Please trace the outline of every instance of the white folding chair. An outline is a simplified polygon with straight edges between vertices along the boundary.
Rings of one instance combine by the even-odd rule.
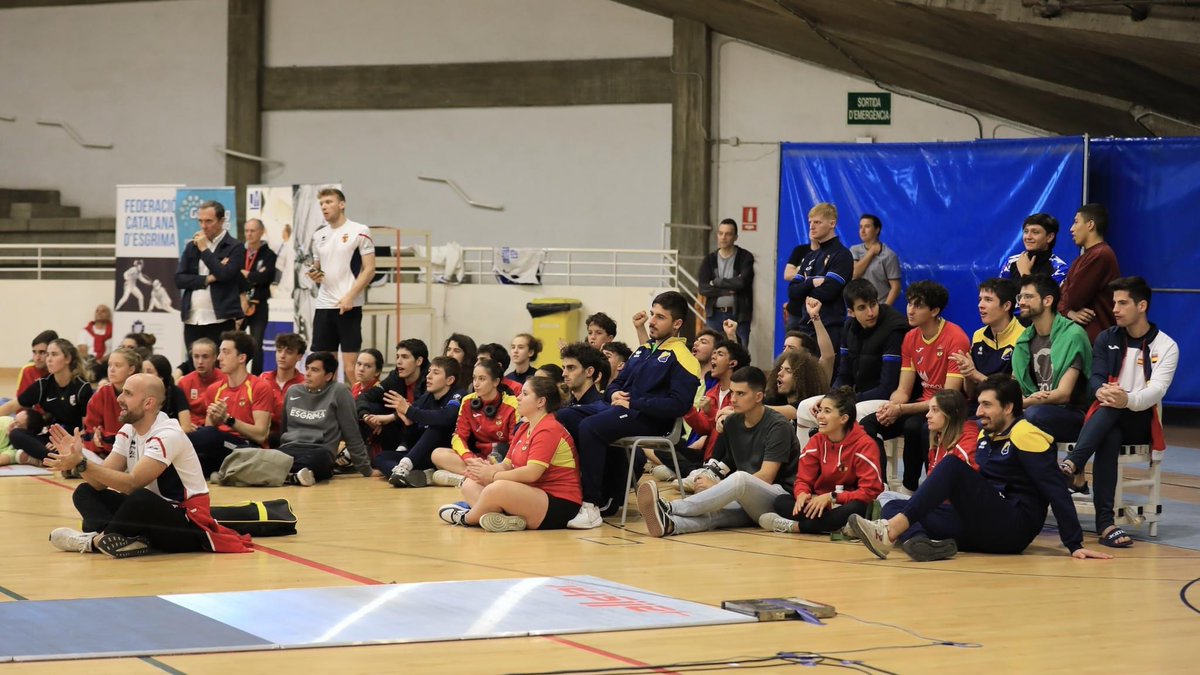
[[[1157,526],[1162,514],[1161,483],[1162,463],[1161,453],[1154,453],[1148,444],[1122,445],[1118,451],[1117,468],[1117,478],[1114,499],[1115,524],[1133,526],[1148,525],[1150,536],[1157,537]],[[1095,516],[1094,502],[1090,495],[1074,495],[1077,514]],[[1148,463],[1149,473],[1145,479],[1126,479],[1124,473],[1125,466]],[[1148,498],[1145,503],[1125,502],[1124,490],[1132,488],[1149,488]],[[1059,452],[1068,453],[1075,448],[1076,443],[1060,443],[1056,445]]]
[[[682,436],[683,420],[679,418],[670,432],[664,436],[632,436],[620,438],[611,445],[628,450],[629,468],[625,488],[623,492],[624,502],[622,509],[621,526],[626,524],[628,509],[628,496],[629,486],[633,483],[634,461],[637,452],[645,449],[666,451],[670,453],[681,495],[683,494],[683,477],[680,471],[675,446]]]

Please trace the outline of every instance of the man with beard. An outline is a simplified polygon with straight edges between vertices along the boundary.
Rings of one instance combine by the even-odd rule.
[[[217,524],[211,517],[209,493],[198,456],[177,422],[160,411],[165,388],[157,376],[136,373],[127,380],[118,399],[122,426],[110,455],[101,463],[92,463],[84,456],[81,434],[78,429],[73,436],[57,425],[50,431],[55,450],[47,459],[47,465],[56,471],[76,471],[86,481],[74,491],[73,502],[83,520],[83,533],[69,528],[56,528],[49,539],[60,550],[76,552],[102,552],[115,558],[135,557],[158,551],[169,553],[204,551],[219,552],[249,552],[249,539]]]

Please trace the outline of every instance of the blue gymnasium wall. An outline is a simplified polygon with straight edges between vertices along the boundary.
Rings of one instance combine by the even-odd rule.
[[[1117,254],[1122,274],[1143,276],[1154,289],[1200,290],[1200,137],[1152,139],[1100,139],[1089,142],[1089,201],[1105,204],[1111,214],[1108,241]],[[1180,364],[1166,399],[1168,405],[1200,407],[1200,354],[1195,353],[1200,341],[1200,293],[1156,292],[1152,300],[1150,319],[1177,342],[1180,348]]]
[[[951,300],[944,314],[970,334],[980,325],[977,307],[977,283],[997,275],[1003,261],[1021,247],[1021,226],[1026,215],[1048,211],[1062,224],[1055,252],[1069,263],[1078,255],[1070,241],[1069,226],[1082,200],[1085,146],[1081,137],[1058,138],[919,144],[782,144],[777,283],[774,306],[776,318],[776,354],[781,349],[785,331],[780,307],[787,297],[787,282],[783,281],[782,269],[795,246],[808,243],[807,212],[815,204],[827,200],[839,208],[838,235],[847,247],[858,243],[859,214],[874,213],[883,220],[882,240],[896,251],[902,261],[903,285],[928,278],[947,286]],[[903,295],[896,306],[904,312]]]

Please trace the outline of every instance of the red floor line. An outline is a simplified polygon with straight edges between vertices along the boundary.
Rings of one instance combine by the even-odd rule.
[[[382,585],[383,582],[359,575],[276,549],[254,543],[253,548],[266,554],[365,585]],[[601,649],[556,636],[539,636],[545,639],[563,645],[638,667],[648,667],[649,664]],[[42,482],[69,490],[74,489],[69,485],[38,476],[30,476]],[[655,672],[666,673],[674,672],[662,669],[655,669]]]
[[[556,636],[540,636],[545,639],[554,642],[567,646],[622,662],[637,667],[648,667],[651,665],[643,662],[595,647],[576,642],[568,639]],[[653,668],[654,672],[665,673],[675,673],[675,671],[666,670],[661,668]]]

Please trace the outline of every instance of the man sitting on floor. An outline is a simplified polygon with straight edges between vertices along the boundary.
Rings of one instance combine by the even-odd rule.
[[[204,551],[221,552],[249,552],[249,539],[217,524],[211,517],[208,488],[198,456],[177,422],[160,412],[165,390],[161,380],[153,375],[135,374],[127,380],[118,399],[123,425],[112,450],[102,464],[92,463],[84,456],[80,430],[71,435],[57,425],[50,430],[55,449],[46,462],[53,471],[75,471],[85,480],[74,492],[73,503],[83,519],[84,532],[57,527],[49,539],[60,550],[78,552],[102,552],[118,559],[144,555],[156,550],[167,553]]]
[[[730,397],[734,413],[725,418],[723,431],[717,439],[712,456],[734,471],[714,484],[704,475],[695,478],[696,494],[669,504],[660,498],[656,481],[646,481],[637,490],[638,507],[645,520],[650,537],[659,537],[718,529],[754,526],[763,515],[772,511],[777,497],[791,493],[796,476],[800,446],[791,424],[784,416],[762,405],[767,376],[759,369],[750,365],[735,372],[730,381]]]
[[[227,380],[212,384],[206,391],[205,398],[207,412],[203,425],[187,435],[208,476],[218,471],[224,459],[236,448],[256,446],[263,447],[268,438],[271,414],[275,401],[274,394],[269,385],[249,372],[248,365],[256,348],[252,336],[238,331],[228,331],[223,334],[218,354],[218,365]]]
[[[361,436],[355,415],[355,402],[349,388],[335,380],[339,361],[332,352],[324,351],[311,353],[306,359],[305,384],[301,387],[294,387],[287,393],[284,405],[284,423],[279,450],[293,457],[290,482],[307,486],[333,477],[334,458],[340,444],[344,442],[355,470],[365,476],[371,475],[369,457]]]
[[[392,487],[426,487],[432,479],[434,467],[431,457],[434,450],[451,445],[451,437],[455,430],[463,396],[460,365],[456,359],[446,356],[436,356],[431,361],[426,379],[426,391],[411,405],[400,393],[388,392],[384,401],[391,405],[399,421],[406,425],[403,445],[395,449],[382,451],[374,460],[374,466],[387,477]]]

